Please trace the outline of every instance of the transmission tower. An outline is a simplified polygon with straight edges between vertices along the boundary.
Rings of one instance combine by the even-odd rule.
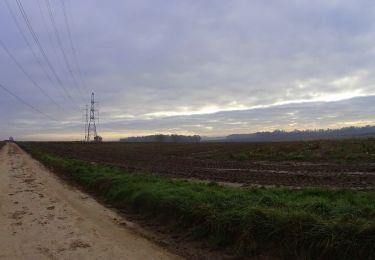
[[[96,115],[97,109],[95,108],[95,104],[97,104],[94,99],[94,93],[92,93],[91,98],[91,104],[89,116],[89,121],[87,129],[87,137],[86,141],[89,142],[91,141],[100,142],[102,141],[102,137],[97,135],[96,122]]]
[[[88,106],[86,103],[85,108],[85,120],[84,137],[85,135],[84,139],[87,143],[88,140],[88,134],[87,136],[88,132]]]

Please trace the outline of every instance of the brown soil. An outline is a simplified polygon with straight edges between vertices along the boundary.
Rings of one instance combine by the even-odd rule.
[[[216,159],[198,159],[203,154],[216,153],[220,150],[238,150],[239,144],[225,144],[221,145],[215,144],[180,144],[176,145],[170,144],[120,144],[116,143],[94,144],[66,143],[38,143],[32,144],[50,153],[91,162],[115,166],[128,170],[145,171],[173,177],[180,177],[190,179],[209,180],[227,183],[238,183],[244,185],[259,185],[310,186],[332,186],[371,189],[375,188],[375,164],[367,162],[349,163],[317,162],[298,162],[286,161],[282,162],[266,161],[232,161]]]

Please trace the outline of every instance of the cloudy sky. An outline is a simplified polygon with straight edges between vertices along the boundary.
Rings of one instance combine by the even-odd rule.
[[[219,136],[235,133],[248,133],[256,131],[280,129],[290,130],[375,124],[375,2],[371,0],[318,0],[314,1],[282,0],[207,0],[203,1],[185,0],[2,0],[0,6],[0,84],[35,109],[34,110],[0,87],[0,138],[4,139],[12,135],[21,140],[83,140],[83,107],[89,103],[91,90],[99,102],[100,116],[98,130],[105,140],[114,140],[120,137],[161,133],[199,134],[205,136]]]

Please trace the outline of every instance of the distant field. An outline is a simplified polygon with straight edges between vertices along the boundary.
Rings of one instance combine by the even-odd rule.
[[[128,170],[140,170],[167,176],[238,183],[242,184],[300,186],[333,186],[371,189],[375,187],[375,139],[347,139],[343,140],[331,140],[296,142],[265,143],[115,143],[88,144],[84,143],[30,143],[34,147],[51,154],[93,162],[116,166]]]
[[[5,144],[5,142],[1,141],[0,142],[0,150]]]
[[[197,154],[199,158],[245,161],[261,160],[274,161],[297,161],[320,162],[334,162],[345,163],[368,162],[375,162],[375,138],[358,138],[356,139],[322,140],[312,141],[257,143],[248,143],[232,144],[221,146],[216,144],[218,150],[206,150],[207,153]]]
[[[46,165],[88,190],[105,199],[118,208],[129,208],[153,220],[157,219],[162,224],[167,223],[187,236],[187,239],[208,239],[215,247],[228,248],[242,256],[256,256],[266,260],[270,255],[279,259],[372,259],[375,255],[375,191],[357,191],[349,189],[311,188],[292,189],[288,188],[256,188],[252,187],[236,188],[217,185],[214,181],[206,184],[174,179],[145,173],[104,166],[70,158],[80,157],[91,160],[95,157],[90,153],[106,158],[125,159],[121,162],[127,162],[132,159],[138,162],[142,157],[144,164],[161,157],[163,163],[165,159],[186,158],[197,150],[205,146],[151,144],[153,145],[96,144],[50,143],[41,143],[27,144],[23,143],[22,147]]]

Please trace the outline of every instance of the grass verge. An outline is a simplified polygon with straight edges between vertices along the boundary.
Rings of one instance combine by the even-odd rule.
[[[202,238],[209,239],[215,247],[229,248],[238,254],[247,256],[270,255],[281,258],[316,259],[371,259],[375,257],[375,193],[342,189],[305,188],[300,189],[274,188],[270,189],[254,188],[240,188],[222,187],[215,183],[203,184],[171,179],[144,173],[131,173],[118,169],[55,156],[41,152],[30,144],[20,144],[23,148],[44,164],[51,167],[58,173],[67,175],[79,185],[120,208],[130,208],[152,219],[168,220],[175,223],[177,229],[188,230],[198,239]]]

